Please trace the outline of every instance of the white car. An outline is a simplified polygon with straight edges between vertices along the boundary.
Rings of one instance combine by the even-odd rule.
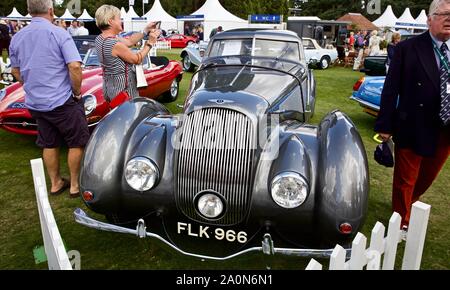
[[[338,54],[336,49],[325,49],[320,46],[315,39],[307,38],[302,38],[303,45],[305,54],[306,62],[311,65],[316,65],[322,69],[327,69],[331,63],[338,59]]]

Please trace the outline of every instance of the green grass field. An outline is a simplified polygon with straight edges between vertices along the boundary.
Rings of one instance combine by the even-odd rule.
[[[186,257],[160,246],[153,241],[120,234],[103,232],[81,226],[74,221],[72,213],[76,207],[80,207],[93,216],[102,219],[104,218],[89,211],[80,199],[70,200],[67,193],[50,199],[57,223],[68,250],[78,250],[81,254],[81,269],[265,269],[266,258],[258,254],[252,254],[224,262],[201,261]],[[32,252],[34,247],[43,245],[29,159],[41,158],[41,151],[34,144],[35,138],[13,134],[0,130],[0,245],[0,269],[47,269],[47,263],[35,264]],[[392,170],[378,165],[373,161],[373,152],[377,144],[372,140],[375,119],[362,111],[361,107],[349,99],[353,84],[362,74],[343,68],[332,68],[325,71],[316,70],[317,88],[316,113],[312,123],[317,123],[330,110],[339,109],[348,115],[356,125],[364,141],[369,161],[371,187],[370,192],[368,216],[362,231],[369,239],[371,230],[378,220],[387,226],[391,213],[390,193],[392,182]],[[450,173],[450,165],[447,163],[437,180],[421,200],[432,205],[421,269],[450,269],[450,191],[449,187]],[[272,260],[273,269],[304,269],[310,259],[276,256]],[[192,73],[185,73],[181,86],[180,99],[175,103],[183,103]],[[173,59],[179,59],[179,50],[159,52]],[[61,157],[63,176],[68,176],[66,157]],[[181,111],[173,102],[167,106],[174,114]],[[396,268],[401,267],[402,247],[400,245]],[[322,261],[327,268],[328,262]]]

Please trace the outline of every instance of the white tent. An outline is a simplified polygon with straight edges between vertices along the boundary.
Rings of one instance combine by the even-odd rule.
[[[219,0],[207,0],[201,8],[190,15],[194,16],[198,16],[203,15],[204,23],[204,39],[208,41],[211,30],[220,26],[222,26],[223,30],[228,30],[238,28],[248,28],[248,21],[240,18],[227,11],[220,3]],[[183,32],[183,29],[179,30]]]
[[[63,15],[58,18],[66,21],[68,21],[75,20],[76,18],[70,13],[69,9],[66,8],[66,9]]]
[[[394,27],[397,21],[397,18],[394,13],[391,5],[388,5],[386,9],[382,15],[377,19],[374,21],[373,22],[374,25],[381,28],[390,28]]]
[[[79,21],[88,22],[94,21],[94,18],[89,15],[86,9],[84,9],[83,12],[78,18]]]
[[[152,7],[143,17],[147,18],[147,20],[152,21],[161,21],[161,29],[167,30],[170,29],[176,29],[177,27],[177,22],[176,18],[167,13],[162,6],[160,2],[160,0],[155,0],[155,1]]]
[[[24,20],[25,18],[24,16],[19,13],[15,7],[14,7],[12,11],[6,18],[6,19],[13,20]]]
[[[123,20],[127,18],[127,13],[124,7],[121,7],[121,19]]]
[[[27,20],[31,20],[32,18],[32,16],[28,13],[24,18]]]
[[[400,29],[412,29],[417,28],[417,24],[415,19],[412,16],[409,8],[406,8],[403,14],[398,19],[395,24],[395,28]]]
[[[428,18],[425,10],[422,10],[417,18],[415,19],[418,26],[417,28],[422,29],[428,29],[427,20]]]
[[[147,21],[145,17],[140,17],[135,11],[132,5],[131,7],[130,5],[129,10],[126,14],[123,19],[124,30],[125,32],[138,31],[142,30],[145,26]]]

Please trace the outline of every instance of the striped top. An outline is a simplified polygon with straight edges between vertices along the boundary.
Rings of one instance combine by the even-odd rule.
[[[113,46],[119,41],[117,38],[103,38],[101,34],[96,38],[95,42],[98,58],[104,69],[103,78],[103,94],[105,99],[109,102],[122,91],[126,90],[131,98],[135,98],[139,96],[137,89],[136,70],[134,65],[126,63],[121,58],[112,55]],[[128,71],[127,76],[125,72],[126,67]],[[129,84],[126,86],[126,78]]]

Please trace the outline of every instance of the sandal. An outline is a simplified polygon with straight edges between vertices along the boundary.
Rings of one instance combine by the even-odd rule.
[[[62,178],[63,184],[63,185],[59,190],[52,192],[50,192],[50,195],[59,195],[63,193],[64,191],[70,187],[70,181],[64,178]]]

